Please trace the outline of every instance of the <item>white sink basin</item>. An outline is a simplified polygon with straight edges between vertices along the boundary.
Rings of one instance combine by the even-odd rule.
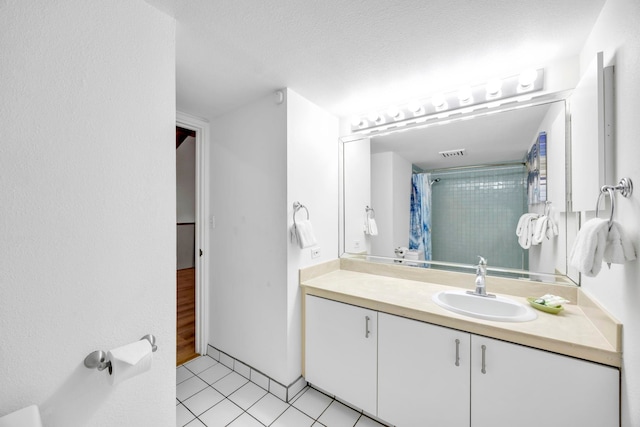
[[[488,320],[508,322],[523,322],[536,319],[537,315],[534,310],[530,307],[510,299],[499,296],[494,297],[483,297],[469,294],[464,290],[448,290],[437,293],[432,296],[432,300],[440,306],[450,311],[469,316]]]

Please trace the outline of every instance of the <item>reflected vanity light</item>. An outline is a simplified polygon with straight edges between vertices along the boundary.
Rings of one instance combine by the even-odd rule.
[[[404,105],[393,105],[382,112],[376,111],[369,114],[363,114],[352,121],[350,130],[354,133],[377,133],[388,129],[390,125],[386,125],[385,116],[393,128],[404,126],[418,125],[433,119],[447,117],[437,113],[441,112],[468,114],[476,109],[493,108],[512,101],[519,101],[518,97],[525,93],[530,97],[536,92],[544,90],[544,69],[526,70],[519,74],[504,78],[491,80],[486,83],[470,86],[465,86],[455,91],[435,94],[426,100],[413,100]]]
[[[537,77],[537,70],[532,69],[530,70],[526,70],[521,73],[519,77],[518,85],[517,89],[519,93],[527,92],[533,89],[535,81]]]

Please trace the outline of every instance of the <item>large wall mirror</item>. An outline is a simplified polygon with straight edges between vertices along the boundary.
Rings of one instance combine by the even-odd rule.
[[[346,256],[366,256],[370,259],[422,267],[472,271],[480,254],[488,260],[490,274],[554,282],[572,283],[566,277],[577,277],[568,269],[567,254],[577,230],[573,215],[567,212],[568,167],[568,141],[565,100],[552,99],[482,110],[470,114],[430,120],[411,128],[398,128],[380,133],[342,138],[343,170],[343,248]],[[526,235],[525,216],[536,218]]]

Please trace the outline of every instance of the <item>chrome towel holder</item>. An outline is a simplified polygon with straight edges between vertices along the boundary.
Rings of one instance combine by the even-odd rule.
[[[310,218],[309,212],[306,206],[297,201],[293,203],[294,212],[293,213],[293,220],[294,226],[297,226],[296,221],[296,213],[301,210],[304,209],[306,212],[307,220],[311,219]]]
[[[633,185],[631,179],[627,177],[623,177],[616,186],[606,185],[602,186],[599,193],[596,205],[596,218],[600,217],[599,216],[599,208],[601,199],[603,195],[609,195],[611,202],[611,209],[610,216],[608,222],[609,231],[611,229],[613,224],[613,220],[615,208],[615,192],[618,191],[623,197],[628,198],[632,195],[633,191]]]
[[[98,372],[108,368],[110,375],[112,371],[111,361],[107,360],[107,352],[100,350],[96,350],[98,351],[94,351],[85,357],[84,362],[85,367],[92,369],[98,369]],[[157,352],[156,338],[154,335],[148,334],[144,336],[139,340],[148,340],[152,348],[152,352]]]
[[[368,206],[368,205],[365,207],[365,211],[368,218],[375,218],[375,212],[374,208]]]

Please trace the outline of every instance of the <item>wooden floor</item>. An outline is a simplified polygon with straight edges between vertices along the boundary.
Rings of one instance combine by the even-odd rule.
[[[195,349],[195,268],[189,268],[187,269],[177,270],[177,347],[176,352],[178,366],[197,356]]]

